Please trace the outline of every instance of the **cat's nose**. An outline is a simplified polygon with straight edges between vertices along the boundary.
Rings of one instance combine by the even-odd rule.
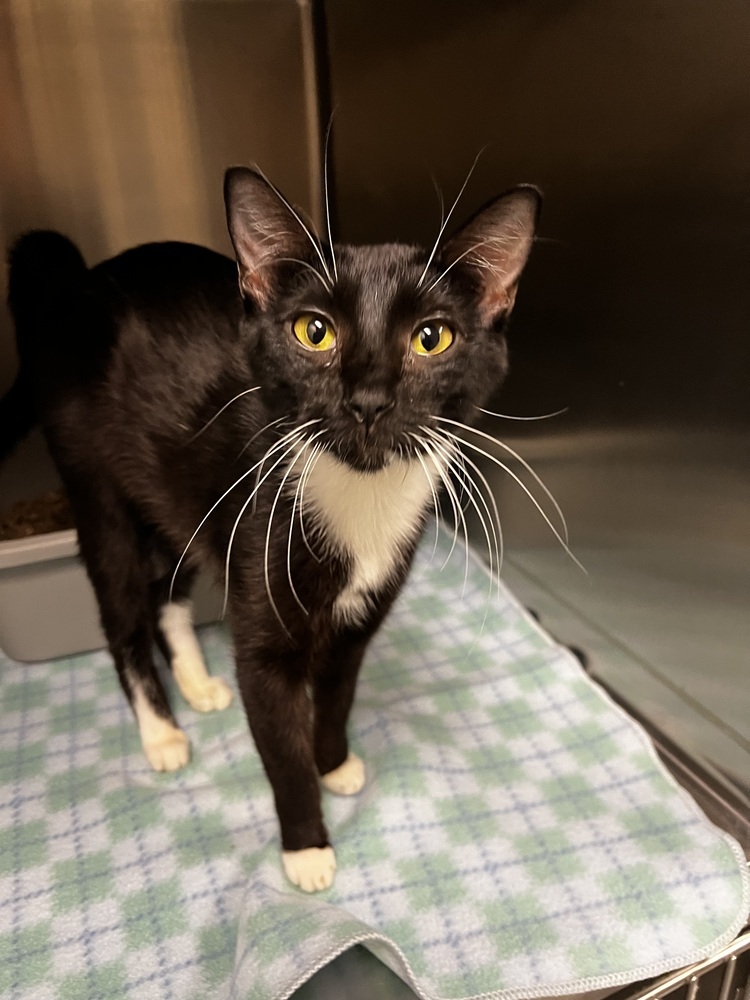
[[[363,424],[369,430],[383,414],[394,408],[395,400],[383,390],[369,388],[359,388],[346,401],[347,408],[351,411],[358,423]]]

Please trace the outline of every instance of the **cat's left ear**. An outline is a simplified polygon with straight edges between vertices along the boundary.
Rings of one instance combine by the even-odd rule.
[[[441,260],[448,266],[461,264],[473,274],[480,293],[480,308],[487,325],[492,325],[510,312],[513,307],[519,280],[530,254],[541,210],[542,192],[532,185],[521,185],[506,192],[478,211],[446,245],[441,254]]]
[[[283,197],[260,173],[245,167],[232,167],[225,172],[224,193],[228,228],[237,259],[242,293],[262,308],[266,308],[273,285],[273,265],[289,258],[304,259],[308,256],[311,238],[299,216]]]

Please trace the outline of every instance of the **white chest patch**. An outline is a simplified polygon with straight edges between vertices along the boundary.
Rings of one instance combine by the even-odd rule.
[[[313,516],[328,545],[349,558],[351,565],[349,580],[334,604],[334,613],[341,620],[354,622],[362,618],[367,610],[369,595],[383,586],[400,563],[403,547],[413,541],[419,529],[423,513],[432,503],[440,478],[434,463],[424,456],[424,466],[417,460],[396,460],[390,465],[374,473],[359,473],[327,453],[323,453],[316,462],[307,481],[304,494],[304,512]]]

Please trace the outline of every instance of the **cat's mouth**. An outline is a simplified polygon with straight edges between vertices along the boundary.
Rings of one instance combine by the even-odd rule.
[[[339,460],[358,472],[377,472],[393,463],[399,456],[403,449],[399,449],[393,439],[378,441],[358,436],[354,438],[339,439],[329,447]]]
[[[393,449],[389,448],[370,448],[363,450],[352,447],[343,446],[336,449],[336,455],[342,462],[358,472],[377,472],[391,464],[398,457],[398,453]]]

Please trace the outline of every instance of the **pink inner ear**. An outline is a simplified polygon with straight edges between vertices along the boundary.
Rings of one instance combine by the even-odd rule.
[[[501,313],[509,313],[514,306],[518,284],[516,279],[511,286],[505,286],[490,278],[484,285],[480,303],[480,312],[485,323],[490,324],[499,318]]]
[[[253,299],[263,308],[267,304],[270,286],[269,277],[267,273],[268,268],[261,259],[251,257],[248,259],[256,261],[255,267],[251,268],[239,261],[238,266],[239,281],[242,292]]]
[[[532,247],[541,195],[537,190],[525,186],[514,189],[492,202],[467,223],[448,243],[445,256],[450,261],[465,260],[465,266],[474,270],[476,280],[480,288],[479,308],[485,322],[492,323],[503,313],[509,313],[514,306],[518,282]]]

